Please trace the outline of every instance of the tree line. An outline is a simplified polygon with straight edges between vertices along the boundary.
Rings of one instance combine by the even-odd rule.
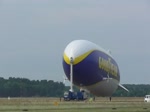
[[[148,94],[150,94],[150,84],[126,84],[122,85],[124,86],[130,91],[128,92],[127,92],[124,90],[120,88],[119,87],[113,95],[114,96],[123,97],[121,96],[126,97],[143,97]]]
[[[9,97],[7,96],[14,97],[58,97],[63,94],[66,87],[65,86],[62,82],[55,82],[51,80],[31,80],[24,78],[15,78],[11,77],[8,79],[0,78],[0,97]]]
[[[62,97],[65,91],[68,91],[70,87],[69,86],[65,86],[62,82],[55,82],[52,80],[31,80],[24,78],[15,78],[11,77],[7,79],[0,77],[0,97]],[[113,95],[113,96],[120,97],[142,97],[146,95],[146,94],[150,94],[150,85],[148,84],[141,84],[137,85],[133,84],[124,84],[125,87],[129,89],[129,92],[126,92],[126,91],[119,88],[116,91]],[[79,89],[75,88],[77,92],[77,90]]]

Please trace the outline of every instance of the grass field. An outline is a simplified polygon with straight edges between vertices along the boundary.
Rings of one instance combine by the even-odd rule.
[[[0,112],[22,112],[26,111],[31,112],[150,112],[150,103],[147,103],[143,102],[144,98],[133,97],[123,98],[116,97],[112,98],[112,99],[111,103],[108,98],[97,97],[95,101],[89,101],[91,100],[83,101],[71,101],[67,102],[62,100],[61,103],[59,98],[9,98],[11,99],[4,98],[0,98]]]

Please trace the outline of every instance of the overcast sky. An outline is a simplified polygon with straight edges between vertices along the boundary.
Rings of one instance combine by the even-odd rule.
[[[39,80],[44,79],[58,81],[63,81],[62,77],[64,74],[62,66],[62,58],[63,52],[68,43],[76,39],[85,39],[93,42],[97,44],[105,49],[111,49],[112,54],[119,66],[121,75],[121,83],[126,84],[150,84],[150,0],[81,0],[0,0],[0,77],[8,78],[9,77],[17,77],[28,78],[32,80]]]

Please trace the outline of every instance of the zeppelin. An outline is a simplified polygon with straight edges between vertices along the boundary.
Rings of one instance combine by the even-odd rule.
[[[71,71],[72,73],[72,83],[80,88],[83,88],[87,90],[91,93],[97,96],[110,96],[115,92],[118,87],[119,86],[127,91],[129,91],[127,89],[120,84],[120,75],[119,68],[116,62],[113,57],[112,57],[110,52],[105,50],[99,46],[89,41],[85,40],[75,40],[68,44],[64,51],[63,58],[63,68],[67,78],[71,81]],[[72,64],[72,68],[71,70],[71,66]]]

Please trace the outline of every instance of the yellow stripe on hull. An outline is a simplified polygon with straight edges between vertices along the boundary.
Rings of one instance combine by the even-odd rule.
[[[79,63],[83,60],[90,54],[95,50],[91,50],[75,58],[73,63],[74,65]],[[63,55],[64,61],[68,64],[70,64],[70,60],[68,56],[64,53],[64,57]]]

